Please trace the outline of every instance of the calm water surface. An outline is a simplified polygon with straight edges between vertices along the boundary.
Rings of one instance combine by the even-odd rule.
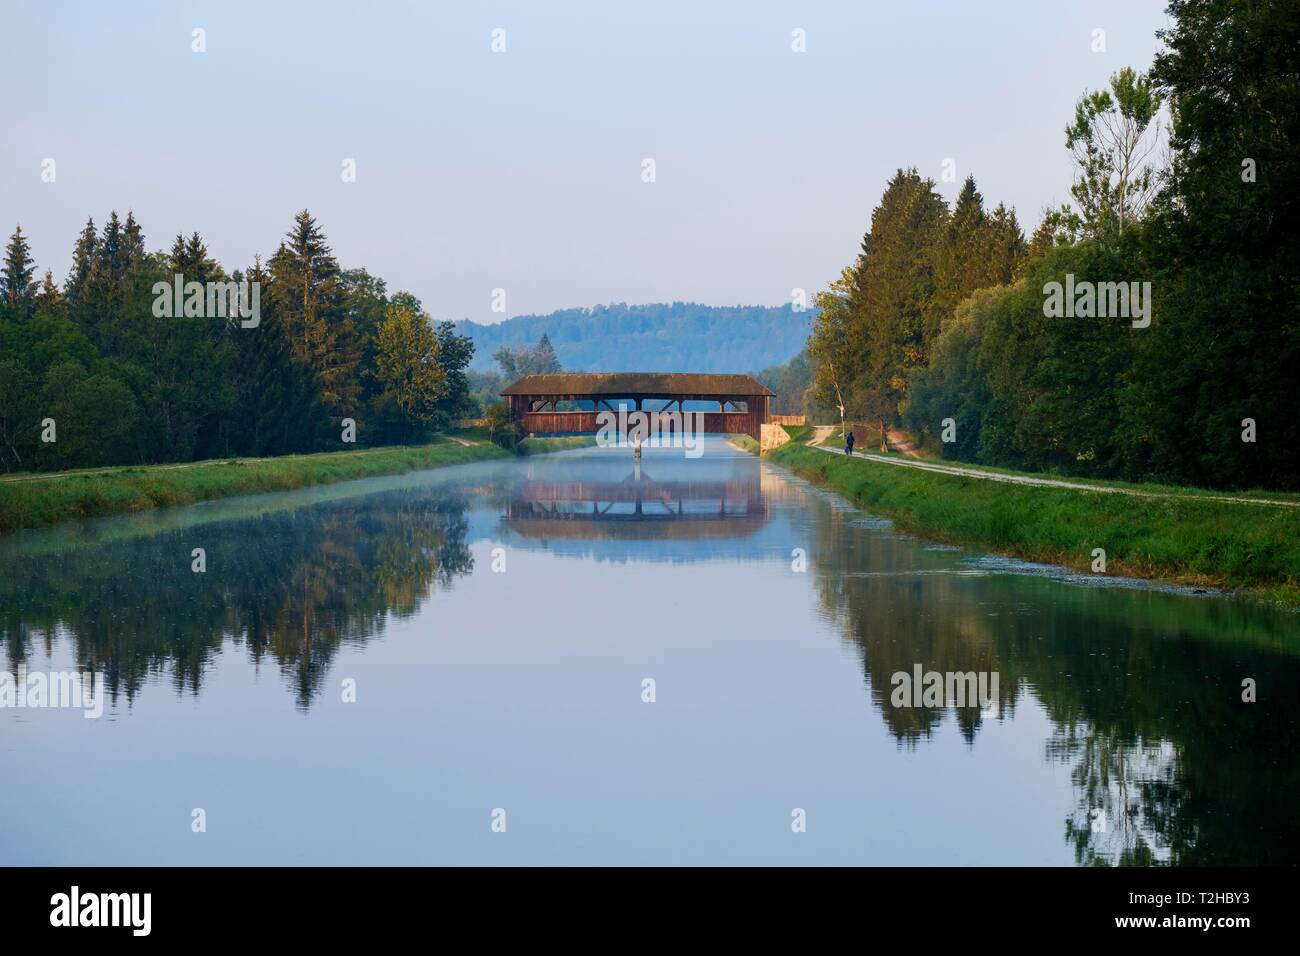
[[[626,450],[592,449],[203,505],[16,536],[0,541],[0,669],[104,671],[109,698],[98,721],[74,709],[0,709],[0,864],[693,863],[936,864],[1295,863],[1300,855],[1300,774],[1294,752],[1300,714],[1300,617],[1220,597],[1148,589],[932,545],[716,440],[696,461],[670,449],[648,450],[638,473]],[[985,708],[893,707],[891,674],[924,671],[998,673],[998,699]],[[1258,681],[1258,703],[1241,703],[1241,681]],[[193,548],[206,550],[206,574],[191,571]],[[206,811],[206,833],[191,832],[193,809]],[[506,832],[492,832],[495,809],[505,810]],[[806,814],[806,832],[792,832],[794,810]],[[642,701],[645,679],[654,679],[654,703]]]

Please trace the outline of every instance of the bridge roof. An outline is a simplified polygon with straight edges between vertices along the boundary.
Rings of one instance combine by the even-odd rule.
[[[751,375],[721,374],[613,372],[609,373],[562,373],[526,375],[502,391],[504,396],[517,395],[602,395],[625,397],[636,395],[745,396],[772,396],[772,392]]]

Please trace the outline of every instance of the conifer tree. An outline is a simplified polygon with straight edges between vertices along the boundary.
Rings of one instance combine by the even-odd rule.
[[[65,319],[67,311],[66,301],[53,279],[52,272],[47,270],[35,296],[35,312]]]
[[[988,251],[986,239],[987,223],[982,196],[978,190],[973,176],[967,176],[946,227],[934,251],[935,271],[935,293],[926,319],[926,337],[933,342],[958,303],[975,289],[991,283],[984,281],[987,268],[985,257]]]
[[[266,456],[314,450],[321,446],[320,438],[327,421],[327,411],[321,404],[314,370],[305,362],[296,358],[276,303],[270,298],[263,300],[259,325],[255,328],[233,330],[231,334],[236,354],[235,366],[239,376],[236,408],[241,419],[237,426],[238,443],[249,455]],[[259,257],[245,275],[246,281],[260,283],[263,289],[269,286],[271,278]]]
[[[928,343],[927,317],[933,312],[935,250],[949,219],[946,204],[934,189],[934,183],[913,170],[899,170],[889,184],[872,217],[871,230],[865,235],[853,285],[843,376],[850,386],[846,401],[852,414],[875,422],[881,430],[884,448],[886,431],[897,417],[900,403],[906,399],[908,369],[926,362]]]
[[[533,352],[532,371],[537,374],[548,374],[558,372],[562,369],[560,363],[547,333],[544,332]]]
[[[357,371],[361,353],[361,344],[354,325],[344,308],[340,269],[319,226],[306,209],[296,216],[294,225],[270,262],[271,289],[295,355],[315,370],[324,402],[334,415],[344,416],[356,412],[360,388]]]
[[[71,304],[76,305],[89,279],[97,255],[98,237],[93,218],[88,218],[86,225],[80,234],[74,248],[72,266],[65,284],[65,295]]]
[[[112,211],[103,231],[98,250],[97,263],[102,274],[114,280],[119,279],[125,270],[125,264],[122,225],[116,211]]]
[[[36,285],[33,280],[34,266],[28,241],[18,225],[6,246],[3,269],[0,273],[0,298],[21,317],[30,316],[34,306]]]
[[[1010,209],[1000,202],[986,221],[983,260],[986,266],[982,271],[980,284],[977,288],[1008,284],[1022,273],[1027,258],[1028,248],[1014,209]]]
[[[123,230],[122,260],[126,271],[136,268],[144,261],[145,253],[144,235],[140,226],[134,218],[132,210],[128,210],[128,215]]]
[[[193,281],[204,283],[211,281],[224,281],[225,273],[217,263],[210,258],[206,245],[199,233],[195,231],[187,238],[180,234],[176,235],[169,253],[169,266],[175,273],[183,276],[186,283]]]

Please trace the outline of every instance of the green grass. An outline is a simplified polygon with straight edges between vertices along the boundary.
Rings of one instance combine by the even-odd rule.
[[[813,431],[812,426],[806,425],[785,425],[781,426],[789,436],[792,442],[804,442],[811,437]]]
[[[904,468],[860,458],[838,457],[793,442],[771,452],[770,459],[809,479],[828,486],[871,511],[892,518],[901,528],[935,539],[1090,571],[1094,547],[1106,550],[1108,574],[1150,578],[1177,583],[1248,590],[1264,598],[1300,608],[1300,509],[1199,500],[1137,497],[1040,486],[1024,486]],[[1177,493],[1191,493],[1193,489],[1170,489]]]
[[[487,443],[466,446],[445,440],[422,446],[390,447],[260,459],[215,460],[186,464],[99,469],[55,475],[30,475],[15,481],[0,481],[0,532],[45,526],[64,521],[138,512],[150,509],[230,497],[287,490],[511,456],[509,452]]]
[[[486,442],[491,440],[486,427],[476,427],[462,428],[450,430],[445,434],[472,441],[481,441]]]
[[[856,430],[860,438],[856,446],[858,451],[879,451],[880,443],[880,428],[873,424],[867,424],[847,422],[846,427]],[[834,424],[833,428],[821,444],[825,447],[844,448],[844,439],[839,424]],[[806,443],[810,443],[811,437],[811,429]]]
[[[760,454],[760,443],[753,439],[751,436],[743,434],[727,435],[727,440],[731,445],[756,455]]]

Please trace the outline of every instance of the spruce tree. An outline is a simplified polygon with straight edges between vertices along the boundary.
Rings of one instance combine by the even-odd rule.
[[[109,220],[104,228],[100,243],[96,262],[103,274],[115,280],[125,272],[125,266],[122,225],[116,212],[112,210]]]
[[[935,293],[926,318],[926,337],[933,342],[959,302],[976,289],[993,283],[985,281],[986,265],[986,217],[982,196],[978,190],[973,176],[967,176],[941,238],[934,251],[934,269]]]
[[[84,281],[76,290],[75,297],[70,296],[72,316],[80,325],[97,347],[104,348],[109,329],[116,326],[121,313],[125,290],[121,280],[124,272],[122,223],[113,211],[94,248],[94,255]],[[74,270],[79,268],[74,260]]]
[[[6,247],[3,269],[0,273],[0,296],[21,318],[30,316],[34,307],[36,285],[33,279],[34,266],[28,241],[17,226]]]
[[[230,333],[235,347],[238,395],[237,408],[242,411],[243,420],[237,427],[236,443],[249,455],[268,456],[315,450],[322,446],[321,438],[327,422],[327,411],[321,403],[315,372],[306,362],[296,358],[279,310],[273,299],[263,298],[259,326],[250,329],[236,328]],[[271,282],[271,277],[259,258],[247,272],[246,279],[267,288]]]
[[[93,218],[88,218],[87,223],[80,234],[74,248],[72,266],[65,287],[65,296],[73,306],[77,304],[91,273],[97,253],[98,237]]]
[[[1009,209],[1000,202],[991,215],[987,216],[982,259],[985,265],[981,275],[981,283],[977,288],[1008,284],[1021,275],[1027,258],[1028,247],[1014,209]]]
[[[47,270],[35,296],[35,312],[58,318],[65,318],[67,311],[66,301],[53,279],[52,272]]]
[[[187,238],[180,234],[176,235],[169,253],[169,265],[173,272],[183,276],[186,283],[194,281],[204,283],[211,281],[224,281],[225,277],[224,271],[209,255],[204,241],[198,232],[194,232]]]
[[[947,206],[934,189],[934,183],[913,170],[898,170],[872,216],[871,228],[864,238],[853,282],[842,376],[849,385],[846,401],[851,415],[873,421],[884,431],[893,423],[906,396],[908,369],[925,364],[930,336],[927,319],[933,312],[935,254],[948,220]]]
[[[340,269],[319,226],[306,209],[296,216],[294,225],[270,262],[271,291],[296,357],[315,370],[324,402],[337,417],[356,413],[360,389],[358,370],[361,353],[361,344],[354,325],[345,310]]]
[[[140,226],[134,218],[132,210],[128,210],[128,215],[123,230],[123,236],[122,257],[126,271],[136,268],[144,261],[145,253],[144,237]]]
[[[531,371],[536,374],[546,374],[558,372],[562,369],[555,351],[550,342],[548,334],[544,332],[533,351]]]

